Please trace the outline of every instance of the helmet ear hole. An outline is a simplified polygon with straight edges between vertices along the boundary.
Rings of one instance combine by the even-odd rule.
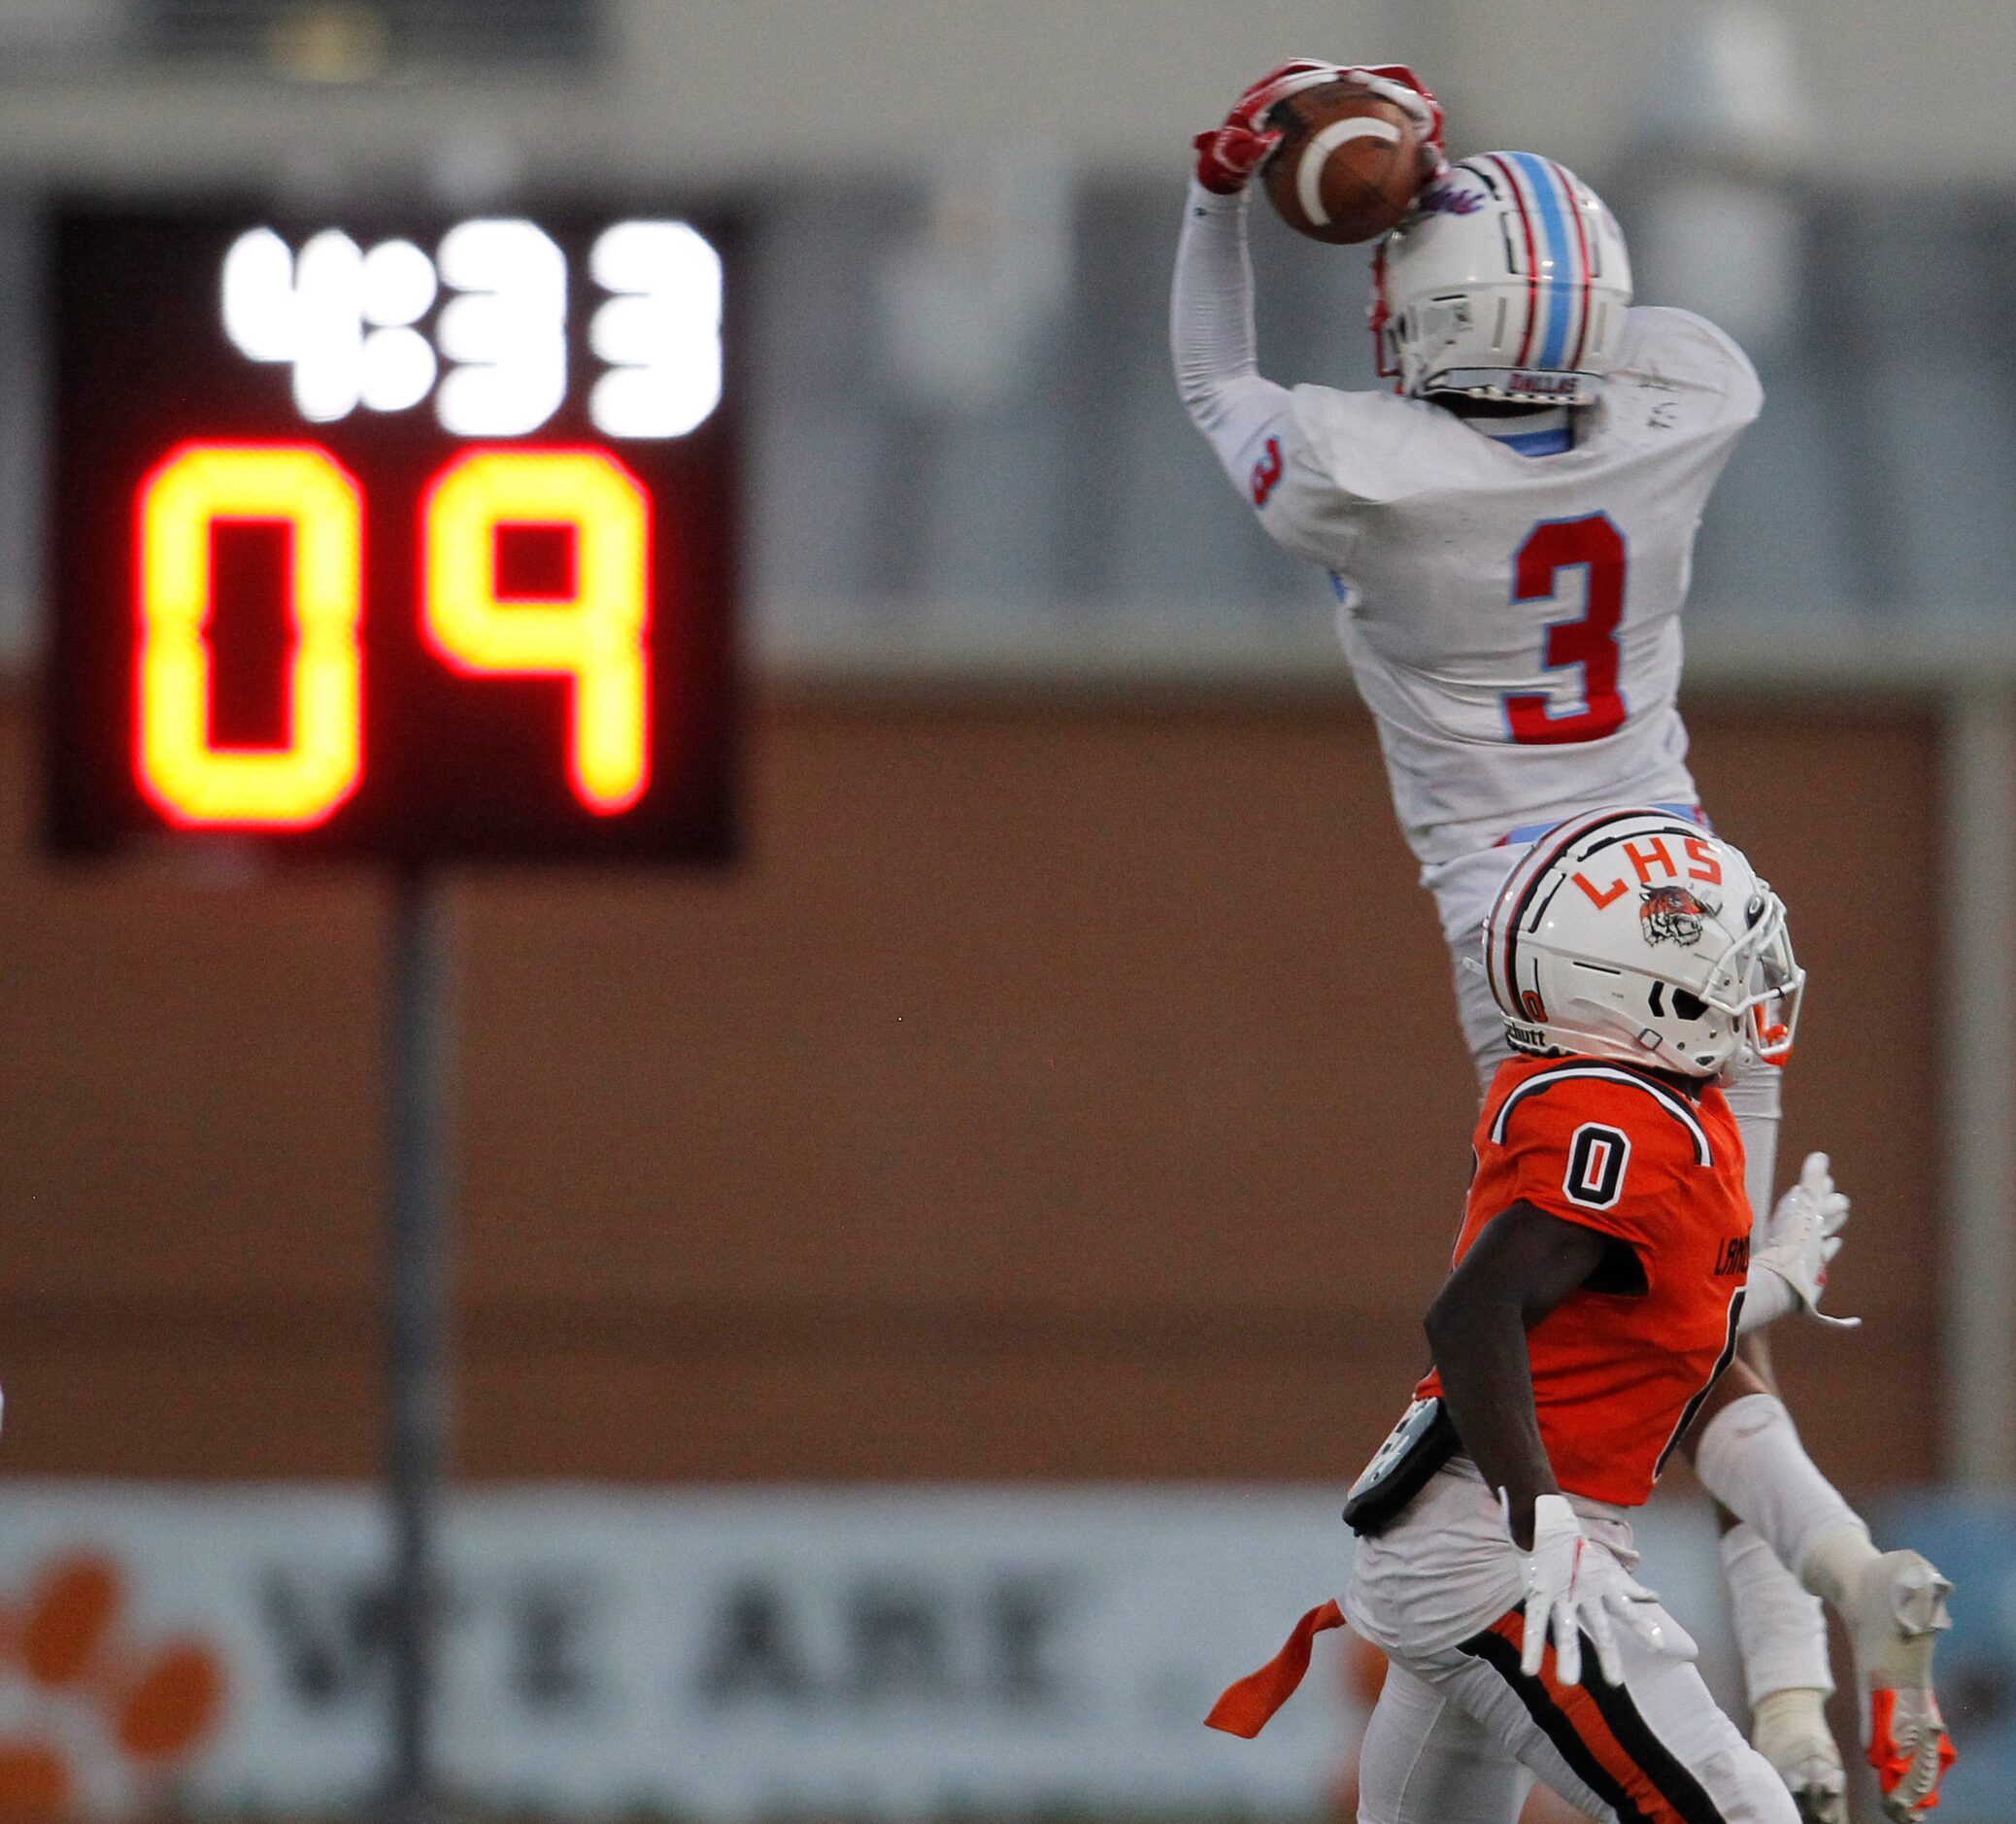
[[[1706,1002],[1685,990],[1676,987],[1673,992],[1673,1011],[1680,1018],[1691,1021],[1703,1018],[1709,1010]]]

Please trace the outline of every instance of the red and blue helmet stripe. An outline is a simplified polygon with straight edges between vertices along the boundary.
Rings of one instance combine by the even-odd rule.
[[[1486,154],[1503,175],[1521,220],[1528,261],[1529,317],[1516,364],[1550,371],[1572,371],[1579,366],[1588,337],[1592,271],[1588,235],[1571,183],[1558,164],[1529,152]]]

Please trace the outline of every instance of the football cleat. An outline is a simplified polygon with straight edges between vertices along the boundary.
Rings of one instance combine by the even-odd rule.
[[[1879,1778],[1885,1814],[1899,1824],[1915,1824],[1937,1807],[1939,1782],[1956,1758],[1932,1687],[1932,1658],[1937,1634],[1951,1627],[1947,1604],[1953,1585],[1919,1553],[1903,1549],[1880,1555],[1863,1571],[1854,1602],[1846,1614],[1862,1685],[1868,1702],[1866,1724],[1867,1759]]]
[[[1825,1694],[1817,1689],[1772,1692],[1755,1705],[1753,1744],[1780,1775],[1796,1803],[1801,1824],[1849,1824],[1845,1768],[1824,1716]]]
[[[1844,1768],[1837,1756],[1814,1757],[1779,1771],[1795,1802],[1800,1824],[1849,1824]]]

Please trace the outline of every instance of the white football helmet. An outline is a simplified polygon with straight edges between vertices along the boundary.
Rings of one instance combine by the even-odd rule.
[[[1375,294],[1371,317],[1382,375],[1397,379],[1410,397],[1438,393],[1538,404],[1587,404],[1596,398],[1616,357],[1632,293],[1629,254],[1614,218],[1596,193],[1563,167],[1533,153],[1508,152],[1478,154],[1452,166],[1423,191],[1414,213],[1385,238],[1374,256]]]
[[[1513,867],[1486,923],[1484,959],[1490,984],[1515,1049],[1541,1055],[1578,1054],[1624,1060],[1698,1077],[1717,1075],[1747,1050],[1764,1063],[1784,1063],[1793,1046],[1805,978],[1793,954],[1783,904],[1736,848],[1672,811],[1629,807],[1586,813],[1551,830]]]

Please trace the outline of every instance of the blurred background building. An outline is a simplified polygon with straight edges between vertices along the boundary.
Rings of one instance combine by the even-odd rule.
[[[2016,9],[1781,0],[1774,5],[1139,0],[0,0],[0,1803],[66,1790],[97,1813],[322,1814],[366,1805],[385,1765],[383,1071],[388,888],[361,868],[264,874],[238,857],[55,866],[35,848],[37,676],[45,616],[46,212],[65,195],[504,210],[546,196],[735,210],[748,226],[731,377],[746,439],[749,852],[720,875],[460,871],[448,888],[457,1023],[454,1461],[442,1764],[467,1805],[556,1816],[1327,1815],[1340,1802],[1370,1670],[1335,1656],[1330,1694],[1249,1748],[1195,1728],[1210,1694],[1343,1573],[1335,1496],[1398,1410],[1460,1204],[1472,1095],[1436,936],[1330,631],[1328,589],[1270,547],[1185,422],[1166,370],[1164,305],[1190,134],[1284,54],[1408,60],[1444,94],[1454,150],[1535,146],[1600,186],[1632,239],[1642,299],[1705,309],[1752,348],[1770,401],[1717,493],[1697,550],[1688,704],[1707,801],[1787,895],[1815,986],[1791,1096],[1787,1157],[1826,1144],[1858,1205],[1836,1296],[1865,1328],[1780,1345],[1814,1454],[1960,1576],[1955,1824],[2015,1817],[2016,1154],[2016,345],[2003,329],[2016,265]],[[1276,378],[1370,385],[1364,261],[1257,222],[1264,366]],[[1675,1488],[1650,1517],[1651,1576],[1728,1659],[1704,1515]]]

